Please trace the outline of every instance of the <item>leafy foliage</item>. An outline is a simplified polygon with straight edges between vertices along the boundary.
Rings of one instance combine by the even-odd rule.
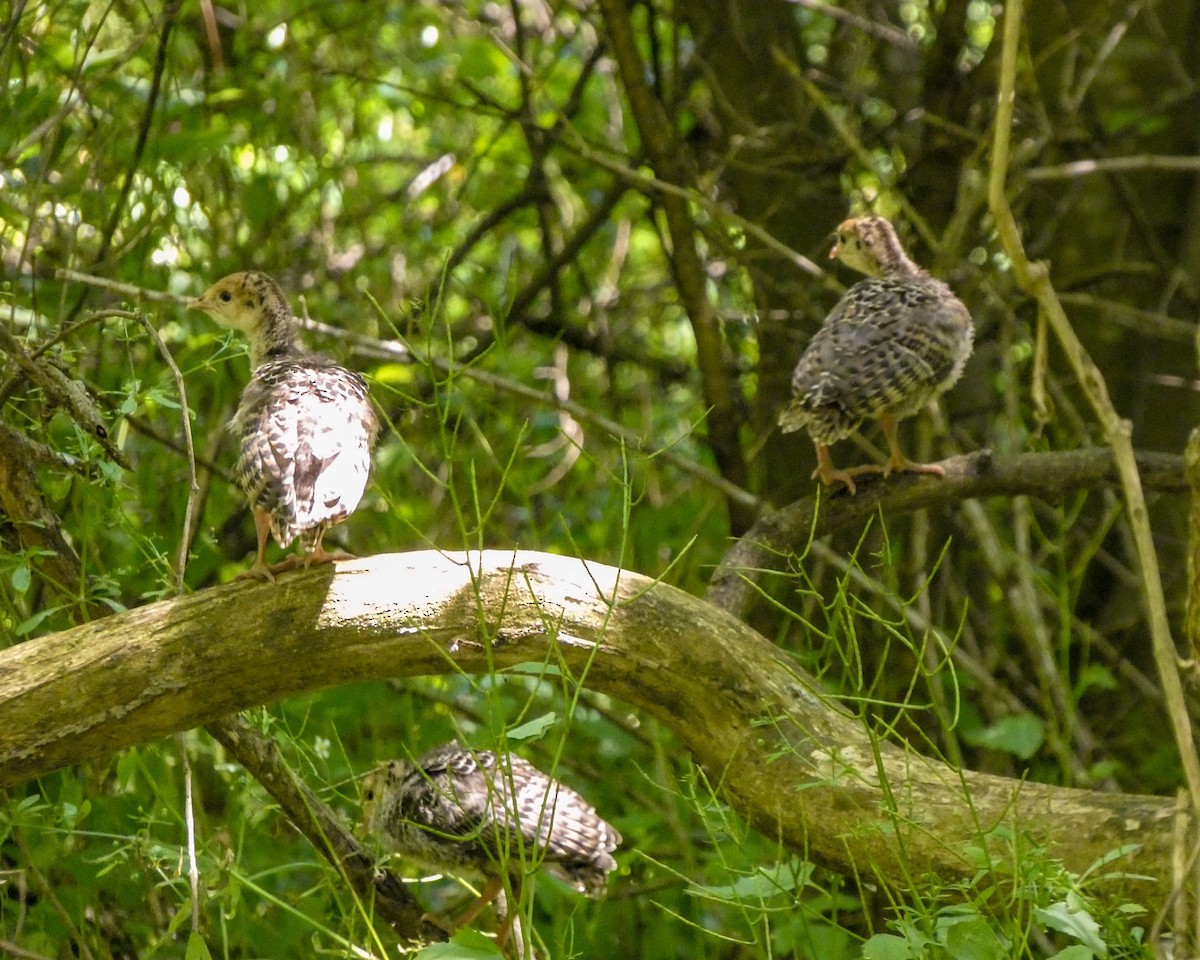
[[[838,281],[811,268],[847,207],[875,209],[904,223],[917,258],[953,283],[976,317],[980,347],[946,412],[913,426],[923,459],[988,446],[1003,453],[1088,446],[1097,440],[1077,386],[1048,366],[1048,411],[1029,390],[1043,376],[1033,317],[992,232],[983,180],[995,93],[997,7],[981,2],[874,4],[645,2],[628,9],[641,70],[668,123],[675,172],[647,164],[648,133],[623,83],[611,10],[586,4],[403,3],[131,5],[49,0],[11,4],[0,37],[0,497],[0,636],[13,644],[176,593],[182,550],[188,591],[225,583],[244,567],[254,539],[246,507],[229,482],[228,421],[248,372],[242,343],[182,306],[212,279],[246,267],[270,271],[318,326],[309,340],[367,375],[385,424],[366,501],[339,533],[361,555],[417,548],[535,547],[636,569],[698,593],[743,525],[727,488],[743,467],[746,497],[760,507],[808,493],[812,453],[773,429],[799,348],[841,293]],[[377,763],[457,736],[481,747],[510,745],[581,790],[626,837],[608,900],[588,905],[546,879],[519,905],[540,956],[1026,957],[1134,956],[1144,949],[1147,904],[1117,907],[1013,836],[1014,859],[959,890],[919,877],[906,892],[831,873],[739,820],[666,732],[548,663],[488,676],[373,683],[300,697],[260,715],[297,770],[352,822],[359,814],[355,778]],[[1169,791],[1180,777],[1148,655],[1125,521],[1116,495],[1065,490],[1057,502],[975,501],[796,546],[787,574],[766,582],[753,622],[875,731],[969,767],[1077,786]],[[201,732],[45,777],[0,799],[0,947],[44,957],[393,955],[388,933],[282,817],[264,790]],[[1012,183],[1031,257],[1053,257],[1055,280],[1142,446],[1178,451],[1196,414],[1191,346],[1200,272],[1193,180],[1148,164],[1093,177],[1060,169],[1069,160],[1196,156],[1194,27],[1164,28],[1157,6],[1029,5]],[[1153,505],[1168,595],[1183,605],[1183,503],[1168,498]],[[201,926],[191,929],[184,760],[194,781]],[[423,957],[495,956],[491,943],[466,930]],[[699,351],[697,300],[711,308],[721,335],[719,357]],[[418,887],[433,909],[454,908],[462,891],[443,880]],[[681,238],[697,250],[703,275],[678,270]],[[686,231],[664,211],[665,196],[686,197]],[[733,417],[734,451],[720,447],[723,416]],[[868,430],[854,442],[874,457],[879,438]],[[713,383],[735,397],[729,412],[714,401]],[[182,374],[183,396],[155,336]]]

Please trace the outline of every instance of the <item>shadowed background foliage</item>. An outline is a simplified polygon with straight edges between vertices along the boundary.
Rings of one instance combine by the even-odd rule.
[[[811,445],[773,429],[797,355],[852,277],[828,268],[829,231],[852,210],[893,217],[913,257],[951,284],[977,320],[977,354],[940,410],[903,426],[912,456],[929,460],[989,446],[999,455],[1096,446],[1101,436],[1062,358],[1049,351],[1046,407],[1034,404],[1036,308],[1017,288],[986,208],[1001,6],[977,0],[910,2],[440,3],[114,4],[16,0],[0,17],[0,638],[11,644],[177,592],[181,544],[188,592],[226,581],[246,565],[255,540],[248,510],[227,479],[234,452],[224,429],[248,372],[242,342],[181,306],[219,276],[249,267],[271,273],[313,322],[309,342],[366,374],[385,424],[363,507],[338,533],[357,554],[424,548],[527,547],[626,566],[697,593],[761,511],[813,493]],[[969,768],[1094,789],[1169,793],[1180,776],[1151,659],[1120,497],[1063,484],[1043,497],[1004,496],[871,519],[811,544],[794,537],[746,617],[877,730]],[[627,838],[608,902],[582,905],[548,881],[539,885],[532,921],[552,955],[859,957],[874,935],[920,935],[954,954],[938,883],[914,897],[795,859],[722,807],[671,735],[623,704],[589,691],[508,674],[370,683],[292,700],[262,718],[301,775],[348,816],[356,816],[355,775],[458,735],[484,748],[505,738],[576,786]],[[1031,259],[1049,259],[1054,283],[1140,449],[1179,453],[1196,418],[1194,320],[1200,293],[1200,203],[1196,173],[1200,3],[1166,0],[1152,4],[1036,3],[1025,15],[1008,191]],[[183,956],[188,924],[181,750],[195,774],[204,935],[213,956],[342,954],[367,941],[367,923],[332,873],[217,743],[200,733],[127,751],[9,791],[0,805],[0,941],[39,956]],[[1059,903],[1069,881],[1033,857],[1028,875],[998,879],[1004,891],[1050,891],[1005,907],[981,897],[972,916],[1002,934],[983,956],[1041,956],[1089,941],[1029,912]],[[1150,503],[1171,616],[1179,623],[1186,590],[1186,499],[1167,492]],[[1114,952],[1152,924],[1159,903],[1103,926]],[[195,446],[189,458],[177,382],[163,349],[181,371]],[[882,437],[869,427],[843,455],[877,457]],[[445,882],[417,892],[439,910],[457,891]]]

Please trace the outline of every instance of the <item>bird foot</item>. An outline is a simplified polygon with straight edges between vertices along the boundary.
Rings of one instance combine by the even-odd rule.
[[[357,556],[344,551],[326,551],[322,547],[302,555],[294,554],[275,564],[270,567],[271,572],[278,573],[300,567],[307,569],[315,565],[334,562],[358,559]]]
[[[236,576],[234,580],[256,580],[262,582],[275,582],[274,568],[262,561],[257,561],[254,565]]]
[[[909,472],[924,473],[941,476],[945,476],[945,467],[934,463],[925,464],[912,461],[905,457],[898,457],[892,456],[883,469],[884,476],[889,476],[893,473]]]
[[[885,473],[885,467],[875,464],[869,464],[844,470],[835,468],[831,465],[820,464],[810,477],[813,479],[818,479],[827,486],[840,482],[847,487],[851,495],[856,494],[856,489],[855,477],[870,474]]]

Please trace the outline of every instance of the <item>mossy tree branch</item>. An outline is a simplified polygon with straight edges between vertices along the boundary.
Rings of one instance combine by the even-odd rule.
[[[275,585],[241,584],[165,601],[0,651],[0,786],[11,785],[61,767],[307,690],[376,677],[501,670],[522,663],[552,663],[566,676],[639,707],[674,730],[731,805],[794,851],[845,872],[866,871],[903,885],[926,872],[968,879],[977,869],[968,846],[1006,855],[997,827],[1031,837],[1070,869],[1081,873],[1120,845],[1137,846],[1119,869],[1147,876],[1156,896],[1170,889],[1173,802],[1157,797],[1096,793],[953,770],[897,745],[876,742],[858,720],[836,709],[786,654],[729,614],[674,588],[603,565],[538,553],[493,551],[468,555],[430,552],[382,556],[290,575]]]

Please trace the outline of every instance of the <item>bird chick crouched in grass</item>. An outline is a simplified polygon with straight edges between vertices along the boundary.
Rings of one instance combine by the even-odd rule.
[[[941,465],[915,463],[902,454],[897,435],[897,422],[920,411],[959,379],[972,350],[974,330],[969,312],[945,283],[932,277],[907,257],[890,222],[880,217],[870,216],[845,220],[837,229],[837,242],[829,254],[868,276],[854,285],[833,309],[800,358],[792,379],[793,399],[778,417],[784,433],[806,428],[816,447],[818,465],[812,476],[827,484],[843,482],[852,494],[856,492],[855,477],[865,473],[920,472],[945,475]],[[828,446],[856,431],[868,418],[880,420],[891,452],[886,465],[871,464],[843,470],[834,467]]]
[[[458,926],[471,922],[503,890],[505,878],[515,892],[524,876],[541,866],[590,898],[604,894],[608,873],[617,867],[612,855],[622,838],[581,796],[516,756],[469,750],[452,741],[427,753],[414,763],[392,761],[369,774],[363,782],[363,819],[368,831],[397,853],[428,869],[486,881],[479,899],[458,919]],[[503,946],[512,924],[511,911],[501,926],[498,938]]]
[[[360,502],[369,473],[370,453],[379,426],[363,378],[325,357],[306,350],[298,338],[297,322],[280,287],[266,273],[240,272],[221,279],[188,305],[248,337],[252,373],[230,426],[240,445],[234,480],[252,505],[257,535],[257,553],[254,565],[240,576],[274,581],[274,574],[291,567],[352,558],[350,554],[326,551],[321,544],[327,529],[349,517]],[[264,560],[268,531],[285,550],[299,536],[306,551],[271,567]]]

